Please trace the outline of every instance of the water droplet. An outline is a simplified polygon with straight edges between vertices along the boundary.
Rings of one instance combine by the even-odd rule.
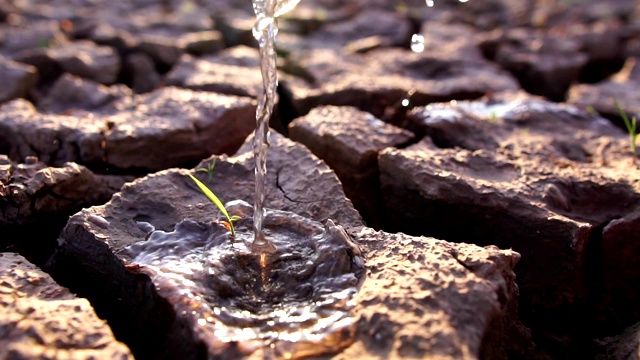
[[[201,318],[200,317],[197,321],[198,325],[203,326],[207,324],[205,323],[207,323],[205,319]]]
[[[420,53],[424,51],[425,50],[424,37],[423,35],[417,33],[412,35],[411,42],[411,49],[413,52]]]
[[[429,7],[433,7],[434,5],[434,1],[432,0],[424,0],[426,1],[426,5]]]
[[[410,102],[409,99],[403,99],[401,103],[402,105],[402,106],[406,107],[409,106]]]

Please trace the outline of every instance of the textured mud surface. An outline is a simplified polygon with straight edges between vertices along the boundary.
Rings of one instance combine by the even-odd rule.
[[[55,283],[50,276],[16,253],[0,253],[0,304],[2,308],[0,320],[0,327],[2,334],[0,341],[0,357],[7,359],[26,359],[47,358],[54,354],[56,358],[107,358],[123,360],[133,358],[128,348],[123,344],[117,341],[106,323],[98,318],[87,300],[75,297],[69,290]]]
[[[534,328],[550,321],[574,330],[600,332],[607,328],[622,328],[638,317],[635,311],[619,303],[615,305],[610,301],[623,291],[627,300],[638,298],[626,285],[638,281],[632,270],[623,270],[612,264],[610,254],[633,249],[633,236],[627,232],[634,222],[640,203],[640,171],[632,164],[625,135],[609,123],[575,108],[524,98],[511,98],[506,102],[497,98],[488,104],[484,102],[459,102],[455,104],[436,104],[414,110],[410,116],[414,125],[431,136],[403,150],[386,149],[379,158],[383,198],[389,211],[387,218],[389,228],[414,234],[430,234],[437,237],[465,241],[473,237],[478,244],[492,244],[518,251],[523,257],[516,270],[521,291],[522,317]],[[630,217],[618,231],[603,231],[608,227],[614,227],[622,217]],[[609,276],[615,271],[618,282]],[[483,237],[487,242],[477,242]]]
[[[83,356],[127,358],[131,353],[141,359],[203,359],[216,354],[224,358],[318,357],[327,358],[565,359],[613,359],[638,357],[640,234],[640,157],[633,153],[615,99],[630,117],[640,117],[640,18],[637,1],[451,1],[387,0],[353,1],[305,0],[279,20],[278,61],[280,82],[268,163],[266,207],[299,215],[314,240],[331,221],[345,230],[350,240],[307,264],[303,258],[322,253],[317,241],[301,244],[281,241],[281,256],[302,269],[338,264],[329,271],[349,294],[336,303],[311,300],[325,296],[313,270],[298,279],[272,262],[273,277],[261,277],[269,262],[248,254],[242,241],[248,220],[240,220],[238,243],[216,241],[228,235],[217,212],[186,175],[215,164],[212,175],[195,172],[224,201],[238,199],[253,204],[253,164],[251,138],[261,86],[251,1],[220,0],[118,0],[104,1],[26,0],[0,3],[0,256],[37,272],[38,283],[59,283],[87,301],[58,290],[91,325],[78,332],[76,321],[47,323],[29,303],[43,300],[12,285],[4,293],[11,299],[0,334],[0,348],[10,356],[66,358]],[[217,276],[208,279],[212,307],[203,310],[201,301],[170,291],[177,281],[199,279],[205,268],[180,268],[195,251]],[[278,305],[292,324],[284,333],[243,314],[270,315]],[[328,307],[342,314],[328,324],[337,328],[327,341],[313,337]],[[186,228],[194,231],[193,247],[172,238]],[[10,285],[24,278],[14,270],[2,274]],[[204,256],[215,242],[226,257]],[[273,284],[274,293],[263,292],[259,282]],[[282,283],[295,284],[296,290],[279,291]],[[146,261],[130,251],[147,249]],[[231,326],[222,335],[219,325],[230,319]],[[245,319],[252,331],[238,331]]]

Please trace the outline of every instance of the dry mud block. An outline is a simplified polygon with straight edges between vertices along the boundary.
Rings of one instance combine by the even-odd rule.
[[[543,95],[555,101],[562,101],[569,86],[578,79],[581,71],[586,65],[588,61],[588,55],[579,52],[579,44],[574,41],[563,41],[551,35],[536,34],[525,28],[505,32],[498,30],[488,35],[488,39],[481,40],[481,46],[490,58],[515,75],[524,89],[534,94]]]
[[[311,4],[301,2],[293,9],[282,18],[284,27],[288,30],[287,33],[294,33],[298,35],[305,36],[312,34],[320,29],[324,32],[331,31],[331,29],[344,31],[347,36],[358,36],[358,33],[348,33],[349,30],[346,25],[336,29],[333,25],[342,21],[348,21],[361,12],[362,4],[348,3],[325,3]],[[369,27],[368,31],[363,32],[360,36],[367,37],[379,37],[386,33],[388,35],[400,35],[403,29],[401,28],[396,28],[396,33],[391,29],[382,25],[380,29],[376,29]],[[402,25],[405,20],[394,16],[394,14],[386,14],[387,18],[386,24]],[[334,41],[340,45],[344,45],[346,41],[355,39],[346,39],[341,37],[340,39],[329,39],[326,35],[321,38],[330,41]],[[317,16],[321,13],[322,17]],[[283,35],[282,31],[279,35]]]
[[[31,224],[54,217],[68,216],[84,207],[106,202],[127,181],[126,177],[106,175],[96,175],[85,167],[72,163],[66,163],[62,168],[49,167],[33,158],[28,158],[26,163],[20,164],[12,162],[4,155],[0,155],[0,210],[0,226]]]
[[[349,53],[366,52],[376,48],[408,45],[415,27],[411,19],[404,14],[384,9],[377,4],[340,3],[308,4],[301,3],[280,19],[280,28],[285,31],[280,31],[277,46],[280,53],[288,54],[305,52],[305,50],[330,48],[337,49],[343,48]]]
[[[235,152],[255,126],[255,103],[252,99],[201,92],[197,92],[169,87],[161,89],[149,94],[141,95],[139,101],[127,105],[122,112],[117,113],[104,119],[109,127],[105,134],[105,155],[109,163],[120,168],[142,168],[155,170],[168,168],[214,154],[231,153]]]
[[[47,115],[39,113],[31,103],[23,99],[17,99],[6,104],[0,108],[0,152],[7,154],[13,161],[23,161],[28,157],[33,156],[52,166],[60,166],[67,162],[75,161],[81,163],[85,157],[102,159],[101,139],[105,126],[104,122],[91,118],[82,118],[58,115]]]
[[[361,213],[369,226],[376,226],[379,222],[380,203],[379,190],[379,176],[377,158],[379,152],[385,148],[398,146],[406,144],[414,138],[412,133],[384,122],[370,114],[351,107],[326,106],[314,109],[307,115],[297,119],[289,125],[289,135],[291,139],[305,145],[317,156],[325,161],[336,173],[343,185],[346,195],[353,201],[354,205]]]
[[[13,25],[4,23],[0,25],[0,52],[6,56],[12,58],[19,57],[21,54],[30,52],[34,49],[47,47],[51,44],[67,44],[68,40],[61,30],[60,25],[58,21],[38,21],[27,24],[23,21],[18,21],[18,24]]]
[[[77,77],[67,73],[61,76],[53,83],[45,96],[37,102],[37,109],[42,112],[70,115],[78,111],[99,111],[100,109],[117,100],[131,96],[131,91],[128,87],[121,85],[106,86],[90,80]]]
[[[112,84],[116,82],[121,65],[119,56],[115,50],[109,47],[103,46],[99,46],[90,41],[77,41],[67,43],[49,48],[37,48],[33,50],[26,50],[14,57],[15,60],[35,66],[38,69],[42,79],[46,81],[54,79],[61,74],[66,72],[77,76],[93,80],[100,83],[107,84]]]
[[[372,358],[398,359],[403,358],[456,359],[504,359],[530,355],[531,345],[528,332],[517,319],[518,289],[515,283],[513,269],[520,255],[510,250],[500,250],[492,246],[483,248],[468,244],[455,244],[431,238],[377,232],[367,228],[354,235],[366,256],[367,276],[356,298],[355,314],[358,321],[358,336],[356,342],[341,354],[337,355],[335,359]]]
[[[640,117],[640,95],[637,90],[640,85],[640,81],[632,79],[626,81],[607,81],[596,84],[582,84],[576,85],[571,88],[569,93],[568,102],[584,109],[592,109],[604,116],[611,119],[620,119],[620,113],[614,104],[614,100],[618,102],[621,107],[629,117],[630,120],[632,116]],[[624,128],[623,122],[619,120],[619,124]]]
[[[262,90],[262,80],[258,61],[259,55],[258,50],[244,46],[239,46],[222,51],[216,55],[212,55],[202,58],[196,58],[185,54],[167,76],[165,81],[167,85],[188,88],[194,90],[210,91],[225,94],[257,98]]]
[[[173,88],[168,87],[151,93],[123,99],[94,114],[82,113],[76,115],[52,115],[39,113],[29,102],[19,99],[6,104],[0,109],[0,150],[14,159],[23,159],[28,156],[36,156],[47,164],[58,166],[70,161],[104,169],[117,169],[129,171],[142,170],[159,170],[186,163],[194,163],[209,155],[235,152],[255,126],[255,104],[252,99]]]
[[[176,358],[194,358],[222,351],[232,359],[236,351],[248,351],[252,346],[245,344],[238,350],[221,339],[216,348],[217,337],[206,336],[208,325],[199,326],[198,319],[190,312],[182,313],[185,297],[174,298],[162,292],[168,287],[156,288],[147,275],[135,273],[136,269],[124,267],[133,260],[128,248],[132,245],[144,243],[152,228],[170,232],[183,220],[188,219],[206,225],[181,225],[177,227],[220,230],[221,225],[211,224],[218,212],[187,176],[188,170],[172,169],[153,174],[128,184],[105,205],[86,209],[73,216],[61,234],[59,246],[50,263],[50,269],[57,280],[92,300],[99,314],[108,319],[118,337],[128,343],[138,357],[155,358],[169,356]],[[359,229],[362,225],[362,220],[342,191],[340,183],[334,173],[323,163],[302,146],[273,133],[271,137],[272,145],[269,152],[269,170],[266,203],[267,208],[289,211],[316,221],[332,220],[348,229]],[[196,173],[223,201],[238,199],[252,202],[254,197],[253,169],[255,163],[251,153],[243,153],[231,158],[221,157],[217,159],[211,181],[205,173]],[[199,166],[208,167],[214,159],[209,159]],[[257,274],[254,281],[261,277]]]
[[[216,31],[205,31],[181,33],[175,29],[168,28],[163,31],[158,32],[154,31],[143,31],[142,34],[133,36],[138,39],[138,44],[135,50],[148,55],[157,63],[162,66],[169,67],[174,66],[185,52],[196,55],[202,55],[216,52],[223,48],[222,35]]]
[[[582,6],[574,6],[576,3],[528,3],[529,7],[529,11],[526,15],[527,24],[537,27],[543,27],[547,26],[552,27],[565,28],[572,24],[592,24],[601,21],[605,21],[610,22],[616,19],[626,19],[633,13],[636,4],[632,1],[624,0],[616,0],[605,3],[583,3]],[[521,7],[526,4],[518,1],[509,1],[509,5],[514,8]]]
[[[593,297],[595,302],[599,307],[596,315],[599,322],[606,323],[612,318],[621,317],[619,323],[627,325],[640,318],[640,312],[637,307],[638,289],[637,285],[640,278],[640,270],[635,266],[640,250],[640,209],[637,210],[618,219],[613,220],[603,228],[601,243],[595,245],[600,247],[596,254],[597,266],[593,271],[596,278],[596,284],[601,291],[595,292]],[[625,315],[630,317],[625,319]]]
[[[633,237],[629,238],[630,226],[638,233],[636,217],[615,220],[635,213],[640,205],[640,169],[633,165],[626,135],[606,121],[566,105],[558,105],[523,96],[509,96],[503,99],[432,105],[412,111],[413,125],[429,137],[403,150],[386,149],[379,156],[382,190],[390,228],[413,234],[422,234],[450,240],[496,245],[502,248],[513,248],[523,256],[516,270],[521,292],[521,306],[537,315],[524,314],[526,320],[536,322],[546,318],[561,322],[568,317],[577,316],[580,323],[617,327],[640,317],[636,309],[614,308],[613,299],[599,300],[603,293],[625,292],[624,299],[616,299],[634,305],[640,298],[640,291],[631,289],[640,279],[632,269],[610,274],[600,256],[606,253],[609,263],[624,251],[634,252],[632,259],[638,257]],[[627,283],[621,287],[599,280],[604,274],[620,278],[615,284]],[[607,309],[616,313],[615,317],[603,317],[598,314]],[[615,226],[619,229],[619,237],[612,231],[602,230]],[[624,222],[624,227],[617,227],[616,221]]]
[[[20,256],[12,253],[0,253],[0,359],[78,359],[83,358],[124,360],[133,358],[128,348],[116,340],[106,323],[98,318],[87,300],[77,298],[66,289],[55,283],[48,274],[43,272]]]
[[[129,177],[95,174],[85,167],[72,163],[67,163],[60,167],[49,167],[33,158],[28,158],[24,164],[13,163],[4,155],[0,155],[0,235],[0,251],[10,250],[21,254],[37,264],[43,264],[51,255],[56,245],[56,238],[70,216],[82,208],[105,203],[126,181],[134,179]]]
[[[41,47],[58,47],[61,43],[68,44],[68,40],[60,41],[64,36],[55,37],[57,41],[49,41],[62,30],[71,39],[88,39],[98,44],[114,48],[121,54],[129,54],[133,52],[142,52],[150,56],[159,68],[167,68],[174,64],[183,52],[198,54],[214,52],[222,48],[221,34],[210,30],[214,25],[209,17],[210,11],[205,11],[195,4],[188,9],[167,9],[159,3],[96,2],[70,3],[62,1],[51,1],[18,6],[15,17],[22,19],[18,14],[22,13],[29,21],[12,21],[7,28],[7,32],[20,36],[25,44],[21,46],[20,41],[11,41],[4,51],[10,52]],[[52,30],[46,32],[42,23],[49,24],[41,19],[51,19]],[[216,11],[226,11],[217,4]],[[37,27],[38,31],[34,31],[32,27]]]
[[[156,70],[152,59],[146,54],[139,52],[129,55],[125,60],[123,66],[124,67],[123,71],[124,81],[129,84],[132,90],[137,93],[143,93],[152,91],[157,88],[161,81],[161,77]]]
[[[517,81],[495,65],[477,57],[477,52],[473,52],[472,58],[458,57],[458,53],[416,53],[409,50],[394,48],[385,48],[364,53],[347,55],[340,51],[329,49],[314,49],[289,59],[289,72],[305,79],[307,84],[283,81],[283,85],[291,90],[293,105],[299,114],[306,114],[313,108],[322,105],[341,105],[354,106],[380,117],[391,112],[398,111],[407,106],[425,105],[434,102],[456,99],[467,99],[478,98],[486,94],[518,89]],[[404,99],[408,100],[410,104],[401,104]]]
[[[221,34],[216,31],[211,31],[213,24],[209,16],[209,12],[205,11],[192,3],[193,7],[186,11],[182,10],[169,13],[158,6],[149,6],[139,7],[123,18],[115,21],[105,21],[101,19],[100,27],[112,27],[116,29],[116,33],[123,32],[131,36],[131,50],[146,54],[161,68],[167,69],[176,64],[182,54],[186,52],[197,55],[212,53],[222,49],[224,45]],[[99,35],[100,31],[95,31],[94,35]],[[218,7],[216,11],[225,11]]]
[[[435,56],[439,55],[451,59],[464,59],[469,60],[482,61],[483,57],[480,46],[478,47],[475,40],[478,36],[476,29],[463,23],[449,23],[445,21],[438,21],[437,17],[422,23],[420,34],[424,38],[423,45],[414,43],[411,47],[415,50],[421,50],[422,55]]]
[[[409,43],[412,33],[412,25],[409,18],[398,13],[374,8],[368,8],[362,7],[359,11],[355,11],[353,15],[343,21],[329,22],[325,23],[322,27],[308,36],[305,40],[313,46],[317,44],[320,47],[330,47],[326,44],[331,44],[335,47],[345,46],[349,48],[359,47],[357,43],[368,40],[370,43],[373,38],[375,43],[382,44],[389,46],[401,46]]]
[[[12,61],[0,55],[0,82],[3,84],[0,90],[0,104],[10,100],[21,97],[26,97],[32,88],[34,88],[38,80],[38,74],[35,67]]]
[[[263,85],[259,61],[259,54],[257,49],[241,45],[226,49],[213,55],[197,58],[187,54],[183,55],[178,62],[166,76],[163,82],[167,85],[199,91],[216,92],[214,93],[246,97],[257,98],[261,95]],[[282,117],[289,117],[289,102],[281,106],[286,106],[285,111],[281,114],[280,96],[277,96],[273,115],[269,125],[280,132],[286,132],[286,124],[282,125]],[[287,78],[287,74],[279,74],[281,80]]]
[[[640,358],[640,323],[638,323],[625,330],[624,332],[617,336],[605,338],[596,342],[599,347],[599,350],[595,357],[596,360],[625,359],[636,359]]]
[[[504,30],[498,29],[480,36],[478,42],[485,55],[502,66],[516,76],[524,89],[531,93],[544,96],[555,101],[564,101],[568,88],[578,80],[593,82],[604,79],[619,69],[625,60],[624,40],[625,34],[620,24],[599,22],[589,25],[572,22],[571,26],[566,24],[546,29],[534,29],[522,27]]]

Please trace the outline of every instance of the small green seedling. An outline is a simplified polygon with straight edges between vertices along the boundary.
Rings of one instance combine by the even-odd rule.
[[[218,197],[203,183],[194,176],[189,173],[189,177],[195,182],[198,187],[207,197],[220,211],[225,217],[229,226],[228,227],[231,233],[232,238],[235,238],[235,230],[233,222],[238,220],[242,217],[236,215],[232,216],[229,215],[225,207]]]
[[[216,162],[216,159],[213,159],[212,163],[206,168],[199,168],[195,171],[198,172],[205,172],[209,175],[208,176],[209,181],[211,181],[213,177],[213,170],[215,166]]]
[[[615,106],[623,120],[629,134],[631,151],[633,155],[633,164],[636,164],[637,153],[636,140],[640,134],[638,134],[637,130],[637,120],[635,116],[629,119],[627,115],[615,99],[613,101]]]
[[[591,105],[588,105],[585,110],[590,114],[593,115],[598,116],[599,114],[595,108]]]
[[[492,124],[496,123],[497,119],[497,112],[494,110],[493,110],[487,120],[488,122],[488,123]]]
[[[43,38],[42,39],[38,39],[36,44],[38,48],[43,49],[47,49],[51,47],[51,43],[50,43],[49,39]]]

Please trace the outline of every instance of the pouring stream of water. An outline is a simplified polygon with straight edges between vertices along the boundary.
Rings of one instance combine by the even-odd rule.
[[[278,82],[276,62],[277,58],[275,46],[275,41],[278,30],[275,18],[280,15],[294,8],[300,0],[253,0],[253,7],[257,20],[253,30],[253,34],[259,44],[260,60],[260,65],[263,81],[263,89],[256,112],[256,130],[253,145],[255,160],[255,177],[254,232],[253,249],[266,249],[268,243],[262,231],[264,212],[266,173],[266,156],[269,145],[269,121],[273,110]]]

